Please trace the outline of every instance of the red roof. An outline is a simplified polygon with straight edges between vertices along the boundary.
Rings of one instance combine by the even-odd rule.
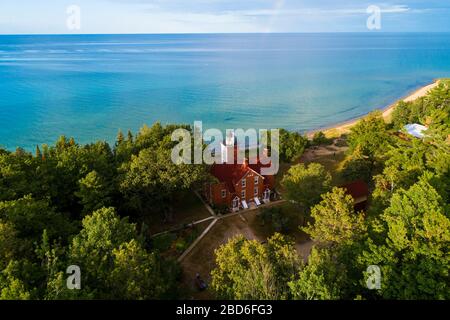
[[[346,189],[347,193],[353,197],[355,199],[363,197],[367,197],[369,195],[369,191],[368,186],[364,181],[360,180],[359,180],[347,184],[340,187]]]
[[[214,164],[211,169],[211,174],[215,177],[221,182],[225,182],[230,192],[236,192],[234,187],[249,171],[253,171],[260,175],[261,175],[261,168],[265,167],[269,167],[271,165],[263,165],[258,159],[256,164]]]

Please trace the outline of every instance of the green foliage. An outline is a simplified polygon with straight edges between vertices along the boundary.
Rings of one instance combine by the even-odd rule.
[[[31,295],[27,290],[24,284],[21,280],[14,277],[11,273],[10,267],[4,269],[0,274],[0,300],[29,300]]]
[[[299,164],[291,167],[284,177],[281,183],[285,190],[286,198],[295,202],[301,206],[305,211],[309,211],[310,207],[320,202],[321,195],[325,193],[330,189],[331,181],[331,175],[327,172],[323,166],[317,163],[311,163],[306,168],[304,164]]]
[[[262,222],[263,225],[270,224],[275,232],[285,233],[289,231],[290,222],[290,217],[286,215],[283,211],[281,207],[271,207],[267,208],[263,208],[257,218]]]
[[[343,288],[348,280],[346,273],[346,267],[340,263],[336,263],[337,258],[335,253],[332,249],[324,248],[320,249],[313,247],[306,266],[299,272],[299,276],[297,280],[289,282],[289,285],[292,293],[293,299],[306,300],[335,300],[344,298]]]
[[[350,182],[351,181],[362,180],[368,183],[372,180],[372,173],[374,169],[374,166],[367,156],[364,156],[361,151],[361,147],[358,146],[351,155],[347,156],[342,166],[341,174],[343,179]]]
[[[450,293],[448,286],[450,259],[448,253],[448,244],[450,239],[449,200],[449,126],[449,81],[442,81],[440,86],[427,96],[415,102],[401,104],[394,113],[394,126],[396,130],[411,122],[423,123],[429,126],[425,139],[400,139],[390,135],[379,115],[371,115],[354,128],[349,138],[350,151],[342,173],[349,181],[358,178],[369,178],[381,168],[382,172],[374,177],[375,187],[366,223],[352,211],[351,199],[334,190],[335,196],[325,195],[323,202],[312,209],[315,224],[305,229],[322,245],[332,243],[332,247],[313,249],[307,264],[300,272],[298,280],[290,283],[293,296],[299,299],[347,299],[357,297],[368,299],[449,299]],[[366,270],[369,265],[378,265],[381,269],[381,289],[375,291],[366,289]]]
[[[19,261],[11,260],[8,264],[6,268],[0,270],[0,300],[28,300],[32,298],[33,294],[29,289],[25,281],[21,279],[21,272],[25,272],[20,269],[25,269],[23,264],[22,266]]]
[[[16,199],[24,196],[30,193],[30,186],[27,175],[32,165],[32,159],[31,155],[21,153],[15,154],[17,153],[2,152],[0,155],[0,201],[4,201]]]
[[[232,239],[226,244],[220,247],[216,251],[216,267],[212,272],[212,279],[211,286],[218,298],[225,299],[234,299],[238,300],[245,299],[261,300],[270,299],[285,299],[290,297],[290,291],[287,282],[295,280],[295,276],[301,266],[301,262],[295,249],[293,243],[289,241],[279,234],[275,234],[272,238],[269,239],[267,244],[262,244],[254,240],[246,240],[243,236],[239,236]]]
[[[49,292],[52,299],[86,298],[107,299],[155,299],[163,297],[173,286],[173,279],[167,282],[168,278],[163,270],[163,262],[156,253],[147,252],[143,245],[143,240],[137,236],[135,225],[129,223],[127,219],[118,217],[113,208],[103,208],[83,218],[83,228],[78,235],[74,237],[68,251],[67,263],[80,266],[82,273],[82,282],[83,290],[79,290],[78,293],[71,292],[64,287],[62,272],[57,273],[49,281]]]
[[[2,274],[2,298],[73,299],[116,298],[137,299],[164,298],[177,296],[176,284],[180,269],[176,262],[167,261],[154,252],[146,250],[143,240],[137,235],[135,226],[120,218],[110,206],[115,206],[122,216],[132,213],[134,218],[142,223],[146,214],[164,214],[171,219],[173,199],[181,191],[189,189],[207,177],[207,168],[203,166],[174,165],[170,160],[170,152],[174,143],[170,140],[172,131],[180,127],[190,130],[188,126],[171,125],[163,126],[158,123],[151,127],[144,126],[135,137],[129,130],[126,137],[120,131],[113,149],[104,141],[80,146],[73,138],[61,136],[54,145],[37,146],[33,154],[19,148],[14,152],[0,151],[0,271],[12,263],[9,274]],[[65,269],[71,264],[81,265],[82,269],[83,290],[67,290]],[[133,261],[129,272],[124,264],[126,260]],[[82,217],[84,226],[80,231]]]
[[[382,117],[380,112],[372,112],[366,117],[359,121],[356,125],[351,128],[351,133],[348,135],[349,155],[359,148],[359,152],[364,156],[374,162],[383,156],[386,147],[390,139],[384,119]]]
[[[312,140],[312,145],[318,146],[321,145],[326,145],[331,143],[331,140],[327,138],[326,138],[325,134],[321,131],[317,131],[319,132],[314,133]]]
[[[111,199],[112,187],[108,185],[104,178],[103,178],[95,171],[91,171],[83,178],[79,180],[79,191],[75,192],[75,195],[80,198],[80,202],[83,207],[83,213],[86,214],[107,206],[111,205],[112,201]]]
[[[360,259],[367,265],[374,264],[380,266],[383,276],[382,287],[378,294],[382,297],[389,299],[450,299],[450,291],[448,284],[450,259],[448,253],[448,245],[450,241],[450,221],[448,204],[444,204],[441,197],[426,179],[422,179],[408,190],[400,190],[393,195],[390,206],[385,210],[381,218],[384,223],[384,231],[385,237],[376,237],[382,239],[380,244],[373,240],[368,241],[367,249]]]
[[[301,157],[308,143],[308,139],[297,132],[290,132],[284,129],[280,129],[280,148],[279,152],[280,160],[287,163],[292,162]]]
[[[154,252],[149,254],[136,240],[131,240],[130,242],[121,244],[119,248],[113,250],[113,261],[114,267],[111,273],[109,281],[112,287],[112,297],[120,297],[121,299],[132,300],[157,299],[163,296],[172,284],[163,277],[162,266],[161,261]]]
[[[392,114],[392,122],[397,130],[404,127],[404,125],[412,123],[420,123],[424,124],[428,122],[430,116],[437,111],[441,111],[446,110],[447,114],[450,107],[450,80],[440,80],[439,85],[431,91],[428,95],[411,102],[406,102],[402,101],[397,105]]]
[[[120,188],[126,199],[128,208],[143,213],[151,211],[164,212],[166,215],[170,213],[171,206],[173,202],[172,197],[176,194],[190,188],[196,184],[206,179],[207,175],[205,166],[201,165],[179,164],[174,164],[171,160],[170,150],[160,148],[156,150],[148,149],[143,149],[138,156],[132,156],[131,161],[123,165],[121,169]]]
[[[365,231],[364,218],[361,213],[356,213],[354,209],[354,201],[352,197],[346,194],[344,189],[334,187],[332,191],[322,196],[323,200],[311,209],[311,216],[314,220],[314,225],[309,224],[302,230],[310,235],[312,239],[319,243],[338,245],[359,237]]]
[[[121,244],[126,243],[135,238],[136,234],[136,228],[134,224],[129,224],[127,219],[120,219],[112,208],[103,208],[84,218],[83,221],[83,228],[79,234],[74,238],[69,249],[69,260],[71,264],[79,265],[84,272],[83,283],[90,288],[106,293],[108,289],[108,278],[111,271],[111,263],[113,250],[120,247]]]
[[[12,260],[13,260],[20,250],[21,245],[22,245],[20,241],[17,236],[17,232],[12,224],[8,222],[3,222],[0,218],[0,270],[3,270],[8,264]]]
[[[176,238],[176,234],[168,232],[170,233],[168,233],[162,234],[153,238],[152,239],[152,248],[161,252],[167,251],[172,245]]]
[[[29,196],[16,200],[0,202],[0,219],[11,223],[17,231],[20,238],[40,239],[43,231],[47,230],[50,238],[57,238],[59,237],[66,238],[74,232],[74,225],[70,222],[68,218],[61,214],[56,212],[52,209],[47,201],[43,200],[36,200]]]

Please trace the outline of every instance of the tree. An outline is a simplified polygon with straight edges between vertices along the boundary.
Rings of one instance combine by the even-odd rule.
[[[168,220],[172,220],[172,209],[173,197],[185,190],[189,189],[196,184],[206,179],[207,173],[205,165],[176,164],[171,161],[171,150],[160,148],[156,150],[148,149],[142,150],[138,156],[133,156],[130,162],[123,165],[121,169],[122,175],[120,181],[120,189],[127,201],[128,208],[129,208],[140,214],[144,214],[148,212],[163,212]]]
[[[39,159],[43,158],[42,157],[42,154],[40,149],[38,144],[36,147],[35,153],[35,157]]]
[[[317,146],[318,145],[322,145],[329,144],[330,142],[330,140],[326,138],[325,134],[321,131],[317,131],[319,132],[314,133],[312,140],[312,144]]]
[[[390,139],[387,129],[386,123],[384,121],[380,112],[373,112],[361,120],[354,126],[350,130],[347,141],[349,146],[349,153],[351,154],[359,147],[363,155],[368,157],[373,163],[379,158],[383,156],[386,147]]]
[[[122,131],[120,129],[117,135],[115,147],[116,145],[116,147],[122,144],[125,140],[125,138]]]
[[[333,244],[341,244],[354,239],[362,234],[365,230],[363,213],[356,213],[354,209],[354,201],[352,196],[346,194],[344,189],[340,188],[333,188],[332,191],[322,196],[322,201],[311,209],[311,215],[314,220],[313,226],[309,222],[307,227],[302,229],[307,233],[316,241],[320,243]]]
[[[290,132],[284,129],[280,129],[279,154],[281,160],[288,163],[294,161],[302,156],[306,147],[308,143],[308,139],[297,132]]]
[[[108,280],[111,270],[111,263],[113,250],[120,247],[121,244],[128,242],[136,237],[136,225],[130,224],[126,218],[120,219],[113,208],[103,208],[85,217],[82,222],[83,228],[78,235],[74,237],[71,245],[69,249],[69,260],[70,264],[78,265],[84,271],[82,281],[91,289],[106,294],[110,288],[108,284]]]
[[[290,219],[289,215],[288,217],[281,207],[268,207],[266,208],[262,208],[258,217],[262,224],[269,223],[275,232],[284,233],[289,231]]]
[[[17,277],[17,269],[19,264],[17,261],[11,260],[5,269],[0,271],[0,300],[29,300],[31,297],[31,293],[28,289],[23,281]]]
[[[377,293],[382,297],[388,299],[450,299],[450,291],[448,287],[449,267],[450,259],[448,255],[448,244],[450,240],[450,224],[448,204],[444,204],[440,196],[425,177],[407,190],[400,190],[393,195],[390,206],[386,209],[381,217],[383,223],[382,236],[375,236],[368,240],[367,248],[359,259],[366,265],[378,265],[381,269],[383,280],[381,284],[381,290]]]
[[[429,147],[426,154],[427,166],[438,174],[443,175],[447,175],[450,170],[450,101],[447,103],[445,108],[436,110],[430,115],[430,124],[425,137],[424,141]]]
[[[131,131],[129,130],[128,129],[127,136],[127,142],[133,143],[133,135]]]
[[[0,218],[0,270],[4,269],[10,261],[14,259],[20,250],[21,244],[17,237],[17,233],[12,224],[7,222],[3,222]]]
[[[255,240],[248,240],[241,236],[236,237],[232,239],[226,244],[220,247],[215,251],[216,259],[216,268],[211,272],[212,277],[211,286],[219,299],[234,299],[238,300],[245,299],[253,300],[276,299],[285,299],[290,297],[288,282],[294,280],[298,271],[301,266],[301,262],[293,244],[281,235],[276,234],[264,245]]]
[[[109,280],[112,285],[112,296],[124,299],[138,300],[159,299],[168,291],[173,284],[162,276],[164,266],[161,259],[154,253],[149,253],[142,247],[140,243],[133,239],[130,242],[124,243],[117,249],[112,250],[114,267],[111,273],[111,279]]]
[[[107,185],[103,178],[95,171],[92,171],[83,178],[79,180],[79,191],[74,194],[80,198],[80,202],[83,206],[83,213],[86,214],[107,206],[111,205],[111,187]]]
[[[294,201],[299,205],[300,205],[305,213],[309,212],[310,207],[320,202],[321,195],[330,189],[331,180],[331,176],[320,163],[310,163],[306,168],[304,164],[293,165],[283,178],[281,183],[285,191],[287,199]]]
[[[392,114],[392,121],[396,129],[400,129],[409,123],[427,123],[430,117],[434,112],[446,110],[448,113],[450,106],[450,102],[449,98],[450,94],[450,81],[447,79],[440,80],[438,85],[425,96],[411,102],[407,102],[401,101],[394,110]]]
[[[18,198],[30,193],[29,174],[32,169],[31,166],[31,155],[24,153],[18,154],[6,152],[2,152],[0,155],[0,201],[11,200]]]
[[[306,300],[333,300],[342,299],[346,296],[343,291],[345,284],[348,280],[346,274],[346,269],[344,265],[336,261],[337,259],[335,251],[329,248],[323,248],[319,249],[313,246],[311,253],[308,258],[308,263],[300,272],[297,280],[289,282],[289,285],[292,293],[293,299]]]
[[[368,157],[363,155],[360,145],[359,147],[358,145],[351,155],[347,156],[347,157],[342,165],[341,176],[347,181],[363,180],[368,183],[371,181],[372,176],[372,172],[374,168],[373,164],[368,158]]]
[[[0,218],[14,226],[19,238],[25,238],[29,239],[40,240],[43,231],[46,229],[50,238],[55,239],[59,237],[66,238],[74,232],[74,224],[70,222],[68,218],[62,214],[58,213],[49,205],[48,201],[42,200],[34,200],[31,196],[27,196],[17,200],[0,202]]]
[[[386,160],[384,164],[384,168],[382,174],[374,175],[375,187],[373,194],[372,208],[374,206],[379,214],[387,207],[392,196],[397,190],[410,188],[427,169],[427,156],[429,153],[430,145],[425,143],[419,139],[414,139],[410,141],[405,141],[398,139],[393,145],[388,148],[385,154]],[[370,211],[375,211],[371,209]]]
[[[82,298],[111,299],[155,299],[162,298],[169,290],[173,290],[174,277],[167,275],[163,269],[165,265],[156,254],[147,252],[143,245],[143,239],[137,235],[135,224],[130,224],[126,218],[121,219],[115,212],[114,208],[103,208],[83,218],[83,229],[74,238],[68,250],[67,265],[78,265],[82,271],[82,290],[76,290],[76,294],[65,287],[63,271],[55,273],[48,283],[48,295],[53,299],[78,299]]]
[[[1,280],[0,281],[0,300],[30,300],[30,293],[26,289],[24,283],[18,279],[8,276]]]

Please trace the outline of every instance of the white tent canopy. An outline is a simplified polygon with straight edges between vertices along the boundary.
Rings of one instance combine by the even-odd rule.
[[[422,139],[425,135],[424,133],[428,128],[422,125],[418,124],[407,124],[404,128],[408,134],[409,134],[417,138],[418,138]]]

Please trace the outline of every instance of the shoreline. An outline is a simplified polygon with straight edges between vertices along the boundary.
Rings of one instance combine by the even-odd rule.
[[[435,79],[432,83],[428,84],[413,91],[404,97],[397,100],[383,109],[374,109],[373,111],[378,110],[382,112],[382,116],[385,121],[389,121],[392,113],[397,105],[400,101],[411,102],[416,100],[422,97],[427,95],[429,91],[435,88],[440,83],[440,79]],[[315,129],[307,132],[306,135],[308,138],[312,138],[314,134],[321,131],[328,137],[337,137],[347,133],[350,131],[350,128],[357,124],[361,119],[367,116],[367,114],[361,116],[342,122],[327,127]]]

